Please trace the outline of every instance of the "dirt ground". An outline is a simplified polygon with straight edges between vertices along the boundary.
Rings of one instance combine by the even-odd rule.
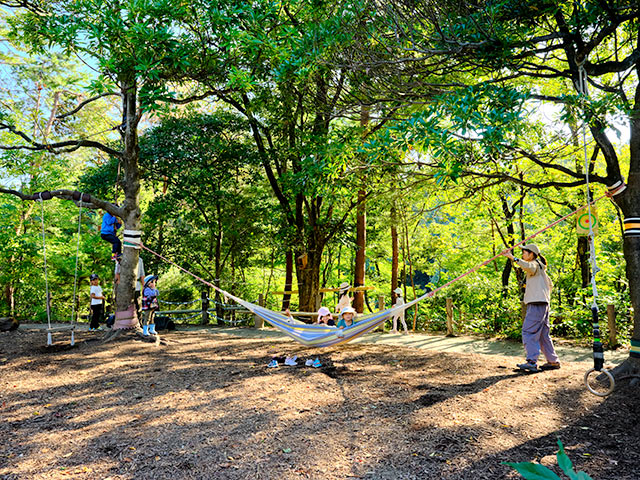
[[[640,479],[638,459],[640,402],[637,389],[624,382],[606,400],[588,393],[581,382],[589,363],[565,363],[561,370],[524,375],[513,370],[514,358],[495,355],[455,354],[393,346],[357,344],[322,350],[302,348],[289,340],[242,338],[204,332],[173,332],[163,336],[166,346],[143,343],[129,336],[103,346],[92,333],[78,332],[76,348],[68,348],[66,335],[60,334],[57,344],[47,350],[43,332],[18,330],[0,335],[0,479],[348,479],[509,479],[522,478],[502,462],[538,461],[560,473],[556,463],[557,439],[561,440],[575,466],[598,480]],[[303,360],[319,357],[324,367],[265,367],[273,355],[297,354]]]

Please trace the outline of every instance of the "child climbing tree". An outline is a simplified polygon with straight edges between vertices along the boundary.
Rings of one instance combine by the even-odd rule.
[[[28,1],[10,5],[13,15],[10,19],[10,39],[34,53],[45,54],[50,51],[63,51],[98,69],[97,75],[87,87],[72,94],[81,98],[71,110],[54,112],[53,122],[71,122],[82,109],[107,97],[120,98],[121,116],[105,110],[104,115],[110,128],[120,136],[115,146],[87,137],[41,141],[29,132],[31,127],[22,121],[18,113],[5,106],[11,103],[3,101],[0,116],[0,130],[7,133],[1,149],[8,151],[48,152],[54,154],[68,153],[83,149],[92,149],[119,159],[122,171],[121,189],[123,196],[121,204],[116,204],[87,193],[81,199],[89,207],[102,209],[123,220],[125,230],[139,231],[141,214],[139,202],[140,182],[138,134],[140,123],[145,113],[159,108],[160,101],[184,104],[204,97],[197,92],[187,98],[171,94],[168,88],[185,76],[191,65],[201,62],[196,57],[200,51],[177,33],[176,20],[186,13],[187,4],[178,2],[159,5],[151,3],[124,3],[109,1],[71,1],[63,0],[45,3]],[[121,275],[116,294],[118,312],[127,312],[132,304],[135,280],[134,269],[138,262],[138,249],[125,248],[121,264]],[[80,202],[79,192],[64,189],[43,193],[42,199],[54,197]],[[39,199],[39,195],[2,188],[0,192],[15,195],[26,201]]]

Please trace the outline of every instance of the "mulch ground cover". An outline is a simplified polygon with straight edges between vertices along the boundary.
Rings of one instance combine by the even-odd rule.
[[[78,332],[76,346],[70,349],[63,334],[56,345],[46,348],[44,332],[19,330],[0,334],[0,479],[348,479],[511,479],[522,478],[503,462],[539,461],[561,475],[556,463],[557,439],[561,440],[576,469],[585,471],[595,479],[640,479],[638,458],[640,402],[637,390],[623,382],[610,397],[602,399],[587,392],[581,380],[588,363],[564,363],[562,369],[527,375],[514,371],[514,358],[444,353],[400,347],[360,344],[320,350],[303,348],[287,340],[237,338],[209,332],[173,332],[162,336],[165,345],[144,343],[129,335],[103,345],[96,334]],[[273,356],[298,355],[298,367],[266,368]],[[322,368],[304,367],[305,359],[320,359]]]

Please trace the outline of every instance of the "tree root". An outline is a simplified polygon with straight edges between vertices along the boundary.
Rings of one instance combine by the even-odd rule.
[[[622,363],[609,371],[613,376],[616,382],[625,379],[632,379],[629,384],[630,386],[634,387],[640,383],[640,358],[629,357]],[[597,381],[603,382],[607,380],[606,375],[602,373],[596,377]]]
[[[101,342],[103,344],[109,343],[122,338],[123,339],[126,337],[130,338],[147,343],[153,343],[157,345],[161,344],[166,345],[166,342],[162,341],[159,335],[152,335],[144,336],[142,333],[142,329],[138,328],[134,329],[128,329],[126,330],[122,329],[112,330],[107,332],[102,339]]]
[[[610,371],[616,380],[624,378],[633,377],[640,375],[640,358],[629,357],[622,363]]]

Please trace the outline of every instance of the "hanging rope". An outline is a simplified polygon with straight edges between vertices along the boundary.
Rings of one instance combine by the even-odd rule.
[[[591,307],[592,318],[593,342],[593,357],[594,367],[585,373],[584,380],[585,384],[590,392],[598,396],[607,396],[612,392],[615,386],[615,381],[611,373],[604,369],[604,354],[599,323],[598,293],[596,281],[596,275],[599,270],[596,259],[593,225],[593,220],[591,206],[591,195],[589,179],[589,159],[587,151],[587,141],[586,134],[587,122],[583,119],[582,126],[582,137],[584,161],[586,192],[587,198],[589,226],[588,240],[590,252],[591,270],[592,270],[591,279],[593,301]],[[590,377],[593,372],[604,373],[609,379],[609,387],[603,391],[593,388],[591,384]],[[583,61],[578,67],[578,88],[585,101],[588,97],[587,80],[587,75],[585,70]]]
[[[74,330],[76,321],[75,314],[76,299],[78,278],[79,250],[81,234],[82,206],[82,200],[78,204],[79,208],[78,221],[77,240],[76,251],[75,265],[74,278],[74,287],[72,301],[71,328],[71,345],[73,346],[75,342],[74,334]],[[80,199],[82,199],[82,191],[80,194]]]
[[[41,218],[42,234],[43,256],[44,271],[45,283],[45,291],[46,299],[45,297],[48,326],[48,329],[51,330],[51,325],[50,304],[48,282],[47,262],[46,249],[45,231],[44,214],[45,214],[44,207],[44,200],[42,196],[42,191],[38,195],[38,200],[41,204]],[[52,340],[51,333],[49,330],[48,335],[48,340],[47,344],[52,346]]]

